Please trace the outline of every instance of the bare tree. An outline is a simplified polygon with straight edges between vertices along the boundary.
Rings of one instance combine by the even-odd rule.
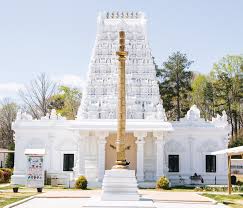
[[[12,122],[15,120],[17,112],[18,107],[17,104],[6,98],[1,101],[0,102],[0,146],[4,148],[8,148],[14,143],[13,139],[13,135],[14,133],[12,129]]]
[[[39,75],[27,85],[26,85],[24,89],[19,92],[21,98],[24,103],[27,110],[33,117],[34,118],[38,119],[42,116],[46,115],[48,111],[48,107],[50,100],[50,99],[55,93],[57,89],[57,84],[49,79],[49,77],[44,73],[43,73]]]

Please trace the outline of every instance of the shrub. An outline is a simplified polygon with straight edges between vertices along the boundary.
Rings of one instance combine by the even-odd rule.
[[[76,180],[75,184],[75,188],[80,189],[87,189],[87,184],[88,184],[87,180],[85,176],[81,176]]]
[[[4,179],[4,171],[0,169],[0,182],[3,183]]]
[[[163,189],[168,190],[169,188],[169,179],[164,176],[162,177],[160,177],[158,181],[156,183],[156,188],[161,189]]]
[[[0,169],[3,171],[3,177],[2,182],[6,183],[10,181],[11,176],[13,172],[12,169],[8,168],[4,168]]]
[[[236,183],[236,185],[241,186],[243,185],[243,182],[238,180]]]

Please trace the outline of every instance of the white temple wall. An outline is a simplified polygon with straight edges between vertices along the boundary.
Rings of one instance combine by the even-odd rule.
[[[77,159],[77,153],[78,149],[77,148],[77,144],[75,140],[74,135],[69,131],[61,130],[63,131],[58,131],[55,135],[51,135],[53,136],[53,145],[52,149],[53,151],[51,156],[50,157],[52,158],[51,173],[53,174],[57,173],[68,174],[68,172],[67,171],[63,171],[63,160],[64,154],[74,154],[74,164],[76,163]]]
[[[144,149],[138,148],[143,151],[143,157],[141,152],[137,152],[137,161],[139,162],[136,171],[139,175],[140,181],[155,181],[157,177],[157,163],[162,164],[163,169],[160,175],[165,175],[169,177],[173,185],[180,185],[180,178],[184,179],[184,184],[190,184],[193,182],[188,178],[195,173],[202,176],[204,180],[204,184],[214,184],[216,179],[216,184],[225,184],[226,180],[226,174],[227,160],[225,155],[216,155],[216,173],[210,173],[206,172],[206,155],[210,155],[214,151],[226,148],[228,143],[227,136],[227,130],[214,128],[174,127],[174,131],[163,135],[157,134],[163,139],[162,155],[158,156],[157,147],[158,143],[158,139],[153,132],[134,133],[136,146],[142,144]],[[16,149],[16,155],[14,175],[19,175],[23,178],[19,182],[24,184],[24,177],[26,173],[26,166],[27,162],[24,153],[24,149],[35,149],[43,148],[47,151],[44,160],[44,166],[48,176],[56,176],[60,178],[59,183],[65,184],[69,175],[73,171],[63,171],[63,154],[74,154],[74,165],[80,165],[80,170],[77,171],[78,175],[85,175],[91,183],[102,180],[105,167],[105,146],[109,132],[100,132],[96,131],[85,133],[80,131],[77,138],[73,131],[62,128],[47,128],[33,129],[17,130],[15,135]],[[179,172],[168,172],[168,155],[179,155]],[[81,146],[77,146],[81,140]],[[157,161],[163,158],[163,162]]]
[[[227,168],[226,156],[222,155],[216,155],[216,172],[206,172],[206,155],[211,155],[211,152],[221,149],[227,148],[228,143],[227,136],[227,132],[222,129],[220,130],[216,128],[207,129],[203,128],[192,128],[189,127],[185,128],[176,128],[173,132],[169,133],[165,139],[165,166],[164,172],[170,179],[174,184],[178,184],[183,181],[187,184],[194,183],[189,178],[196,173],[197,175],[201,175],[204,180],[204,184],[214,184],[216,179],[216,184],[225,184],[226,180]],[[179,172],[169,172],[168,167],[168,159],[169,155],[179,155]]]

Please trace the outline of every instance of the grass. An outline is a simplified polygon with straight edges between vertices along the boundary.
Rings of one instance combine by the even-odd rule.
[[[215,200],[216,201],[224,204],[230,206],[228,207],[237,208],[243,208],[243,195],[241,194],[224,195],[222,194],[211,194],[206,193],[202,194],[202,195],[210,198]]]
[[[144,189],[144,190],[159,191],[174,192],[191,192],[195,191],[194,189],[195,187],[178,186],[177,186],[170,188],[167,190],[162,189],[150,188],[138,188],[142,190]]]
[[[38,194],[36,189],[34,188],[30,188],[23,186],[19,186],[19,192],[17,193],[13,193],[11,184],[7,186],[3,187],[0,187],[0,208],[2,208],[5,206],[13,203],[35,195]],[[81,190],[79,189],[68,189],[63,186],[52,187],[47,185],[48,186],[45,186],[43,191],[53,190],[51,191],[59,190],[59,191],[63,190],[67,191],[72,190]],[[88,189],[86,190],[90,190],[92,189]]]
[[[16,193],[10,192],[5,192],[1,191],[0,194],[0,208],[4,208],[3,207],[10,204],[21,200],[34,195],[37,193],[31,192],[33,193],[25,192]]]
[[[57,186],[53,187],[49,185],[45,185],[44,190],[56,190],[65,189],[65,190],[68,189],[63,186]],[[19,189],[20,191],[23,190],[32,192],[33,190],[33,192],[37,190],[34,188],[30,188],[23,186],[19,186]],[[0,190],[9,190],[13,188],[11,185],[7,185],[9,186],[1,187],[0,186]]]

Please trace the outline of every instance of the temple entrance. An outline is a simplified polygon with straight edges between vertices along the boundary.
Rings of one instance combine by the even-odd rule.
[[[136,139],[133,134],[134,133],[127,133],[126,136],[125,140],[126,148],[126,159],[129,163],[130,161],[129,169],[134,170],[136,170],[136,163],[137,159],[136,156],[137,148],[135,143]],[[107,170],[111,169],[114,165],[116,160],[116,133],[112,134],[111,134],[107,137],[106,150],[106,156],[105,169]]]

